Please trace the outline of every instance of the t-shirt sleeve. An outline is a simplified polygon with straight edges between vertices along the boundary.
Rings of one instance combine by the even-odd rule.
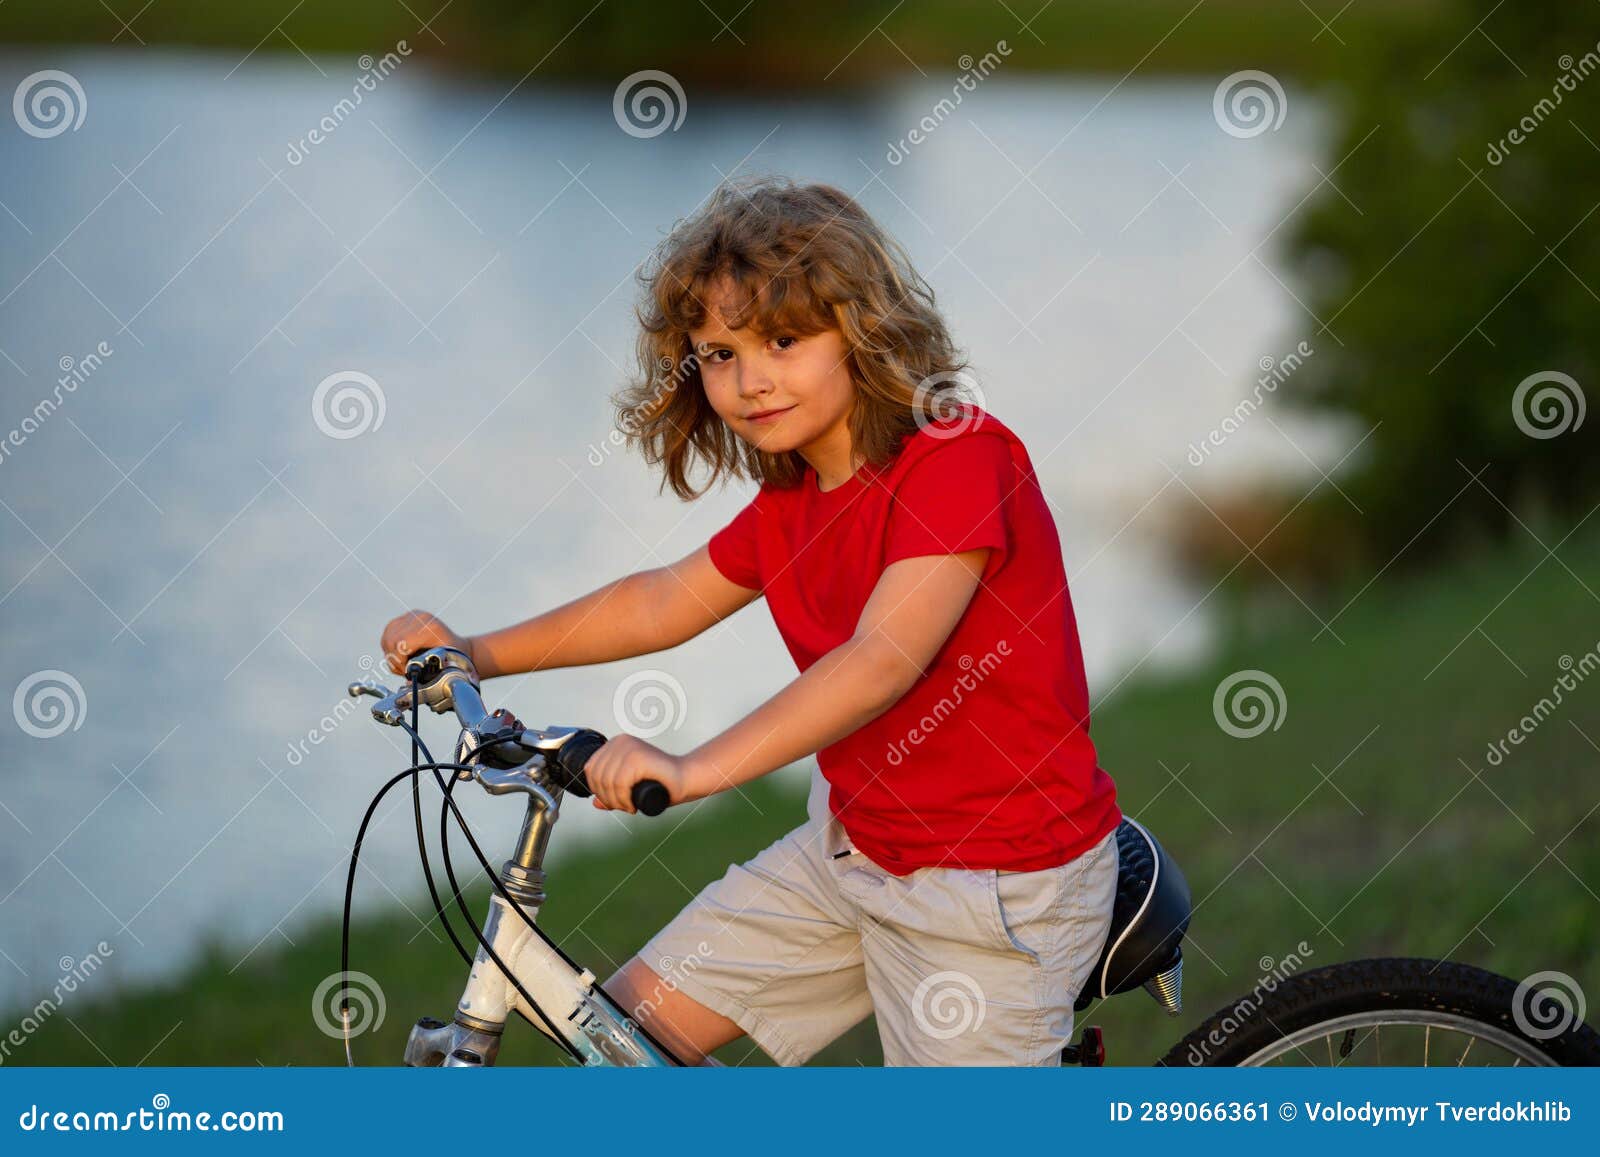
[[[956,553],[987,547],[993,552],[985,568],[986,575],[998,570],[1009,550],[1006,516],[1015,484],[1015,467],[1007,440],[999,434],[974,433],[949,440],[911,467],[896,490],[886,530],[884,565],[909,557]]]
[[[711,561],[722,575],[737,585],[758,591],[763,589],[758,562],[757,533],[760,514],[756,499],[752,499],[727,525],[713,535],[708,544]]]

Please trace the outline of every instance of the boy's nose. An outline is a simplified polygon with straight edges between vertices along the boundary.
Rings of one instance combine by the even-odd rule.
[[[770,376],[762,371],[744,371],[739,378],[739,390],[741,397],[748,399],[757,398],[772,392],[773,384]]]

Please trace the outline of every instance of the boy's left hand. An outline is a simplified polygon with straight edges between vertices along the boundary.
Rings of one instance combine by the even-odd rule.
[[[585,776],[591,789],[594,806],[602,810],[619,810],[630,813],[636,812],[631,797],[633,784],[646,779],[658,780],[667,790],[673,804],[684,800],[686,772],[684,758],[666,753],[645,740],[623,733],[610,739],[591,756],[585,766]]]

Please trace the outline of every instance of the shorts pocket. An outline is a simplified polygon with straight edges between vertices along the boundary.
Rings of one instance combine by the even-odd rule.
[[[1031,871],[989,870],[990,905],[1000,948],[1021,953],[1038,962],[1042,953],[1049,951],[1052,938],[1059,935],[1061,902],[1067,883],[1067,864],[1059,867]]]

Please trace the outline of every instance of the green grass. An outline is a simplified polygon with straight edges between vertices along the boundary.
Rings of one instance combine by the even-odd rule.
[[[1600,1000],[1600,748],[1600,674],[1587,680],[1497,768],[1486,765],[1485,751],[1550,691],[1563,654],[1577,660],[1600,643],[1600,533],[1585,532],[1550,557],[1532,543],[1436,574],[1379,581],[1333,622],[1339,642],[1304,612],[1183,677],[1130,681],[1096,709],[1093,732],[1126,810],[1150,826],[1185,868],[1195,900],[1183,1015],[1169,1020],[1142,991],[1119,996],[1079,1017],[1104,1026],[1111,1063],[1148,1064],[1199,1020],[1257,983],[1263,956],[1278,960],[1304,939],[1313,949],[1309,965],[1382,954],[1446,956],[1519,978],[1544,969],[1564,970]],[[290,930],[297,947],[256,955],[230,975],[239,953],[221,948],[169,985],[92,1004],[84,991],[8,1059],[15,1064],[105,1063],[67,1015],[117,1064],[338,1064],[342,1053],[310,1020],[311,991],[339,965],[336,920]],[[626,846],[574,852],[555,861],[543,924],[570,952],[600,973],[628,956],[698,888],[803,819],[804,800],[788,786],[758,781],[743,794],[707,800],[681,825],[639,819]],[[460,962],[400,911],[374,912],[368,890],[356,932],[353,965],[380,978],[389,1014],[382,1029],[355,1042],[364,1063],[396,1063],[410,1022],[422,1014],[449,1015],[465,974]],[[1212,715],[1212,692],[1223,677],[1244,667],[1267,670],[1283,685],[1288,706],[1279,729],[1248,740],[1223,734]],[[818,1064],[876,1064],[882,1058],[870,1019],[819,1055]],[[553,1063],[554,1049],[519,1022],[508,1029],[502,1064]],[[767,1063],[748,1042],[735,1042],[718,1055],[729,1063]]]

